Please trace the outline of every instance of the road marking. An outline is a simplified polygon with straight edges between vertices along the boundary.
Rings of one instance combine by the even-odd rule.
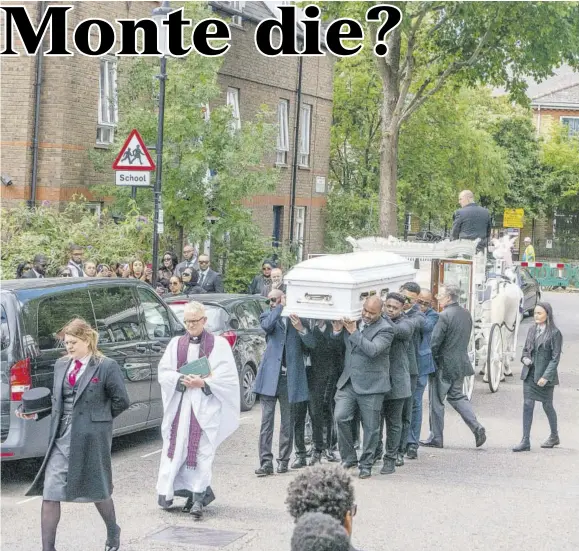
[[[147,454],[141,456],[141,458],[146,458],[151,456],[162,452],[162,449],[160,449],[155,451],[154,451]]]
[[[24,504],[31,501],[38,499],[41,496],[35,496],[30,498],[17,502],[17,505]]]

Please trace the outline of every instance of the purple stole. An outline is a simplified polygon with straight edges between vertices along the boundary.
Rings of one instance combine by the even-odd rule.
[[[191,413],[189,432],[187,456],[186,463],[188,468],[195,468],[197,465],[197,453],[200,440],[202,434],[202,430],[192,408]],[[177,372],[187,363],[187,355],[190,342],[190,335],[186,334],[179,338],[177,348]],[[173,459],[176,446],[176,440],[184,392],[183,391],[179,404],[177,412],[171,427],[169,448],[167,454],[169,458]],[[209,357],[214,347],[215,338],[213,334],[209,333],[204,330],[200,337],[200,345],[199,358],[205,357]]]

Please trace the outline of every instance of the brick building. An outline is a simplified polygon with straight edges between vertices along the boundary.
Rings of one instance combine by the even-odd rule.
[[[291,240],[299,243],[300,254],[321,252],[323,248],[323,229],[329,167],[333,59],[329,56],[308,58],[290,57],[266,58],[256,49],[253,37],[256,26],[261,20],[280,16],[277,6],[288,2],[208,2],[211,8],[229,20],[233,38],[219,74],[223,102],[232,105],[241,125],[244,120],[251,120],[264,104],[277,115],[280,126],[276,153],[266,161],[281,167],[280,183],[274,194],[246,198],[245,205],[252,210],[256,224],[264,235],[279,243]],[[116,64],[123,61],[114,57],[92,58],[76,54],[71,57],[43,57],[39,65],[39,56],[2,57],[1,62],[2,86],[0,100],[2,111],[1,124],[2,206],[24,201],[32,204],[47,201],[63,205],[78,193],[92,200],[90,185],[102,180],[102,174],[97,176],[89,159],[89,150],[111,147],[118,115],[111,99],[115,93]],[[74,2],[74,9],[69,12],[69,38],[79,21],[98,17],[108,19],[149,17],[159,2],[93,2]],[[26,3],[31,20],[37,21],[41,5],[50,5],[54,2]],[[293,238],[290,234],[291,207],[294,211]],[[296,147],[295,128],[299,116],[300,129]],[[299,90],[299,69],[302,73],[302,84]],[[94,208],[98,210],[102,204],[94,202]],[[15,47],[20,46],[16,32]],[[41,92],[37,98],[38,82]]]

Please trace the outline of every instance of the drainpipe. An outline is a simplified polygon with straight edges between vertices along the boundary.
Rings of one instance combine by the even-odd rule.
[[[38,170],[39,134],[40,112],[42,85],[43,55],[43,44],[41,43],[36,57],[35,78],[35,100],[33,130],[32,151],[32,167],[31,180],[30,197],[28,203],[29,208],[34,208],[36,201],[36,197]],[[37,26],[39,29],[44,12],[45,2],[41,1],[39,5],[37,21]]]
[[[540,136],[541,122],[541,106],[539,103],[538,108],[538,114],[537,129],[537,133],[536,131],[537,136]]]
[[[290,244],[292,244],[294,240],[295,210],[295,204],[297,184],[298,159],[299,151],[300,116],[301,112],[302,87],[303,65],[303,57],[300,55],[298,65],[298,80],[297,97],[296,118],[294,144],[292,171],[292,176],[290,200],[290,225],[289,230]]]

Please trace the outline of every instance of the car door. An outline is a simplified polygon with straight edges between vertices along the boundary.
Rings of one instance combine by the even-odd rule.
[[[99,348],[108,357],[115,360],[120,366],[130,400],[130,407],[114,420],[114,428],[123,433],[145,427],[149,414],[152,373],[151,360],[149,352],[149,342],[141,328],[138,304],[132,285],[100,285],[90,287],[89,291],[93,305],[99,337]]]
[[[158,365],[167,345],[176,331],[174,319],[170,314],[167,307],[152,290],[144,286],[138,286],[136,290],[139,302],[139,311],[141,324],[144,329],[151,365],[151,384],[149,398],[150,407],[148,421],[150,425],[160,424],[163,414],[163,408],[161,390],[158,380]]]

